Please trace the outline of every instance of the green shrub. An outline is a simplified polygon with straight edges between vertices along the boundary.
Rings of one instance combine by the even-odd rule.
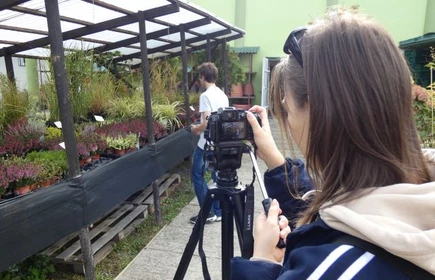
[[[6,75],[0,74],[0,126],[2,130],[8,125],[13,123],[15,121],[26,117],[29,110],[29,104],[28,93],[18,90],[15,84],[9,81]]]
[[[0,280],[46,280],[56,271],[48,256],[42,255],[35,255],[28,258],[22,262],[14,266],[8,270],[0,274]]]

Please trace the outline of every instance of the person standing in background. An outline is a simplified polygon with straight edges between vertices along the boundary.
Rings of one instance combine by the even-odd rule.
[[[204,200],[207,192],[207,184],[204,179],[204,173],[206,169],[204,166],[204,147],[206,143],[204,136],[204,131],[207,126],[207,119],[211,112],[216,111],[220,108],[229,106],[229,101],[227,95],[219,88],[215,85],[218,75],[218,70],[214,64],[210,62],[204,62],[198,68],[200,85],[206,90],[200,95],[199,110],[201,116],[201,120],[200,124],[192,125],[191,130],[193,134],[200,135],[198,146],[195,151],[193,157],[193,162],[191,174],[191,178],[193,183],[195,192],[200,206],[202,206]],[[218,201],[215,201],[211,211],[208,215],[206,222],[209,223],[216,221],[221,221],[221,209]],[[196,223],[197,215],[189,219],[192,224]],[[215,172],[212,172],[212,178],[214,182],[216,178]]]

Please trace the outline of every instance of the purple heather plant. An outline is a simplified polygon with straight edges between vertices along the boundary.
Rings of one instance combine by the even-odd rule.
[[[77,144],[77,151],[79,158],[79,159],[83,159],[89,156],[90,155],[88,150],[86,146],[87,145],[81,142],[80,142],[78,143]]]
[[[35,183],[38,176],[41,171],[41,167],[35,164],[29,162],[21,158],[15,157],[7,161],[6,168],[6,176],[9,182],[12,187],[20,187]]]
[[[0,163],[0,194],[1,196],[4,192],[5,193],[7,186],[8,188],[9,182],[9,181],[6,175],[6,166],[2,163]]]

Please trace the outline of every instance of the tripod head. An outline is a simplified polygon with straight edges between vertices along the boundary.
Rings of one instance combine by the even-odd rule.
[[[208,169],[216,171],[217,175],[216,178],[216,182],[218,187],[237,187],[239,182],[237,175],[237,171],[241,166],[241,161],[243,153],[250,153],[250,147],[246,144],[240,141],[231,141],[229,142],[214,143],[212,146],[206,145],[205,150],[205,156],[208,163]]]

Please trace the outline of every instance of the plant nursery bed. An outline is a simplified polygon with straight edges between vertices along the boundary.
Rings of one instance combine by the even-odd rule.
[[[103,260],[112,250],[117,242],[129,235],[136,227],[145,220],[149,213],[154,212],[152,185],[150,185],[144,190],[133,195],[94,224],[91,226],[89,233],[90,236],[95,265]],[[81,256],[79,233],[74,233],[60,240],[43,251],[42,254],[50,256],[53,262],[60,264],[69,266],[72,271],[79,274],[84,274],[84,268]],[[163,201],[168,195],[169,191],[173,189],[180,184],[181,178],[179,174],[164,174],[157,182],[159,186],[159,195]]]

